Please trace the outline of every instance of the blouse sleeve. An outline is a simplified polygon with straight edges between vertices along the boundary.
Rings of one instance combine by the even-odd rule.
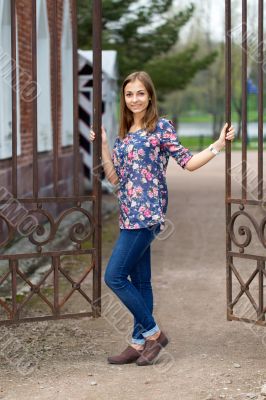
[[[161,148],[167,153],[174,158],[179,165],[184,169],[187,163],[193,156],[189,149],[182,146],[181,142],[177,139],[177,134],[174,127],[170,121],[164,120],[161,124]]]

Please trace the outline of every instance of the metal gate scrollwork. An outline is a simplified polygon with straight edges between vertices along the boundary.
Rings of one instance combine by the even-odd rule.
[[[86,195],[79,189],[82,178],[78,128],[78,63],[77,40],[77,0],[70,0],[71,18],[73,73],[73,145],[66,150],[72,152],[67,161],[61,148],[59,103],[57,95],[60,91],[60,46],[59,11],[63,1],[56,0],[44,3],[50,7],[49,25],[52,60],[51,71],[52,144],[50,169],[51,179],[51,196],[42,195],[41,179],[47,171],[42,161],[43,157],[38,150],[38,140],[37,85],[33,85],[31,101],[26,104],[22,98],[17,101],[18,92],[12,89],[12,156],[10,160],[11,180],[11,190],[0,187],[0,320],[0,324],[4,324],[82,316],[100,316],[101,309],[101,169],[94,170],[93,181],[93,191],[91,195]],[[21,177],[18,173],[18,163],[21,157],[17,152],[17,127],[18,103],[31,109],[32,159],[32,178],[30,178],[31,194],[19,195],[18,184]],[[101,1],[94,0],[92,5],[93,19],[93,117],[94,130],[100,133],[101,123],[101,85],[102,81],[101,60]],[[17,36],[24,27],[18,25],[17,8],[20,0],[11,0],[10,16],[11,20],[11,47],[12,81],[15,85],[19,78],[17,66]],[[38,53],[36,36],[37,32],[36,21],[36,0],[30,0],[31,13],[30,38],[30,76],[32,82],[38,82],[37,67],[37,59]],[[101,135],[97,135],[93,150],[93,165],[99,165],[101,156]],[[64,169],[72,173],[67,195],[60,187],[62,176]],[[60,242],[55,241],[61,228],[64,232]],[[43,271],[33,278],[29,271]],[[44,267],[37,268],[40,260],[44,261]],[[70,303],[76,295],[77,303]],[[26,289],[21,295],[20,288]]]
[[[227,319],[247,322],[266,326],[265,317],[266,309],[264,297],[264,289],[266,282],[266,272],[265,268],[266,256],[266,200],[264,196],[264,165],[263,161],[264,153],[263,108],[264,103],[263,90],[264,73],[265,65],[263,43],[264,28],[263,30],[264,6],[263,0],[257,0],[258,20],[258,28],[256,33],[250,31],[248,24],[248,13],[247,0],[242,0],[242,22],[237,26],[232,23],[231,0],[225,0],[225,7],[226,24],[225,28],[226,38],[225,56],[226,66],[226,120],[231,124],[232,71],[233,58],[232,46],[237,47],[241,53],[242,61],[241,83],[242,93],[242,150],[237,154],[231,152],[231,143],[226,142],[226,245]],[[248,70],[250,57],[256,53],[258,100],[257,149],[248,152]],[[241,39],[236,42],[236,36]]]

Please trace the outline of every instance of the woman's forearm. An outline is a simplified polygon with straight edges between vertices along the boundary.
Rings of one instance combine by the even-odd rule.
[[[207,148],[202,151],[198,153],[193,155],[193,156],[187,163],[185,167],[185,169],[190,170],[188,171],[193,171],[199,168],[215,157],[215,154],[208,148],[211,146],[207,146],[209,147]],[[221,151],[222,150],[224,146],[217,140],[217,141],[212,144],[212,145],[217,151]]]
[[[108,143],[103,143],[102,146],[102,164],[104,169],[105,175],[107,179],[111,184],[115,185],[119,183],[119,179],[116,173],[112,160],[108,145]]]
[[[186,164],[185,169],[190,170],[188,171],[193,171],[199,168],[204,165],[213,158],[215,157],[215,154],[210,150],[209,146],[208,148],[194,155],[193,156]],[[232,141],[234,138],[234,128],[231,124],[230,128],[228,125],[230,124],[226,123],[222,129],[218,140],[215,141],[211,146],[215,148],[217,151],[221,151],[225,146],[226,144],[226,140]]]

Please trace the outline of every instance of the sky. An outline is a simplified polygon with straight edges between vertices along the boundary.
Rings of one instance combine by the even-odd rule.
[[[181,37],[185,37],[188,33],[190,28],[193,23],[195,24],[195,20],[200,14],[202,25],[206,24],[206,28],[209,29],[212,34],[213,39],[218,40],[224,40],[224,35],[225,1],[223,0],[174,0],[175,7],[182,9],[188,5],[192,2],[196,5],[195,16],[188,22],[186,27],[182,28]],[[248,14],[248,30],[253,31],[257,29],[258,0],[247,0]],[[236,27],[241,24],[241,16],[242,0],[231,0],[232,18],[232,26]],[[209,18],[207,18],[205,23],[204,16],[209,14]],[[208,22],[210,25],[208,28]]]
[[[173,0],[173,6],[175,10],[183,10],[191,3],[196,4],[196,10],[194,11],[194,15],[188,23],[184,26],[182,28],[180,32],[180,39],[186,41],[186,37],[188,36],[191,29],[196,22],[197,17],[202,17],[202,23],[204,26],[204,15],[209,12],[209,17],[210,29],[215,40],[224,40],[224,0]],[[132,6],[132,10],[140,5],[146,5],[147,0],[139,0],[134,4]],[[232,0],[235,1],[242,1],[240,0]],[[255,0],[249,0],[251,2]],[[148,0],[151,2],[153,0]]]
[[[192,1],[196,6],[195,15],[200,15],[203,26],[206,24],[206,29],[209,28],[212,33],[214,39],[219,40],[223,40],[224,36],[224,0],[196,0]],[[182,28],[182,33],[181,38],[187,35],[191,26],[191,24],[195,23],[195,18],[192,18],[190,22],[188,22],[186,27]],[[181,9],[187,6],[187,5],[191,3],[187,0],[175,0],[175,6]],[[208,21],[204,22],[204,14],[209,13]],[[211,26],[207,26],[207,22]]]
[[[185,41],[194,25],[197,26],[197,20],[200,19],[202,26],[207,28],[205,29],[210,32],[213,39],[219,41],[224,41],[225,33],[224,35],[225,25],[225,0],[173,0],[173,8],[182,10],[188,6],[191,3],[195,4],[196,8],[194,15],[191,19],[180,31],[180,39]],[[242,0],[231,0],[232,16],[232,27],[241,25],[241,14]],[[257,8],[258,0],[247,0],[248,12],[248,29],[256,28],[253,21],[257,21]],[[138,0],[135,5],[137,8],[137,4],[146,4],[148,0]]]

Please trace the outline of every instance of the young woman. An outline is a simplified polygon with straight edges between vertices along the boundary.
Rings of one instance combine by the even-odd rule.
[[[112,154],[109,153],[106,131],[102,127],[102,160],[106,178],[114,185],[119,184],[117,194],[120,209],[119,220],[120,234],[116,242],[106,269],[104,278],[105,282],[124,304],[134,316],[134,324],[131,342],[121,354],[108,357],[108,363],[123,364],[134,362],[140,366],[152,364],[163,346],[167,345],[168,339],[163,331],[161,331],[153,316],[153,295],[151,283],[151,243],[165,226],[165,217],[168,201],[168,196],[166,180],[166,171],[170,155],[184,169],[191,171],[198,169],[209,161],[225,147],[225,140],[234,140],[234,128],[225,125],[222,130],[219,139],[206,149],[194,155],[178,141],[174,127],[169,120],[159,117],[158,113],[155,89],[151,79],[147,73],[141,71],[130,74],[124,81],[121,90],[121,97],[120,128],[113,147]],[[91,142],[95,139],[95,133],[91,130],[90,135]]]

